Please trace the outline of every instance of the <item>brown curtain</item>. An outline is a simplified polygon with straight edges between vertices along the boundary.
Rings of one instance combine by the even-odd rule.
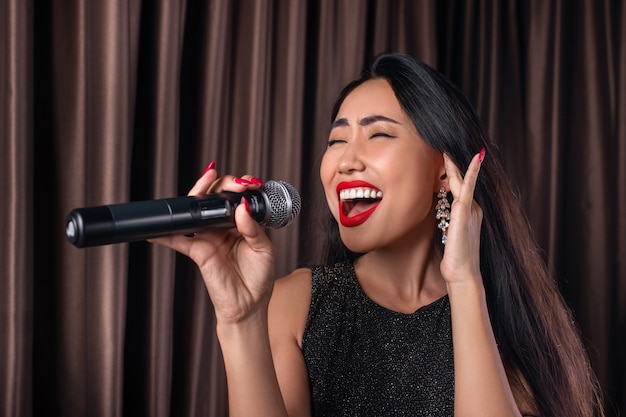
[[[355,76],[368,57],[389,50],[411,53],[443,71],[467,93],[497,143],[529,216],[529,220],[581,328],[606,395],[610,417],[626,409],[626,177],[626,4],[619,0],[368,0],[159,0],[151,2],[136,0],[0,0],[0,231],[0,411],[3,416],[227,416],[225,378],[209,299],[193,264],[173,252],[141,242],[77,249],[66,241],[63,221],[71,208],[183,195],[212,159],[220,172],[287,180],[301,191],[304,208],[297,223],[270,233],[279,251],[279,273],[318,260],[319,247],[313,242],[324,233],[318,217],[323,208],[317,170],[329,121],[330,107],[341,86]]]

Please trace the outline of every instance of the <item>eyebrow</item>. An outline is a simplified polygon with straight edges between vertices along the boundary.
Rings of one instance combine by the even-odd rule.
[[[400,124],[396,120],[382,115],[373,115],[362,118],[359,122],[359,125],[366,126],[378,122],[390,122],[388,123]],[[349,126],[349,122],[346,118],[338,119],[331,123],[331,130],[337,127],[344,126]]]

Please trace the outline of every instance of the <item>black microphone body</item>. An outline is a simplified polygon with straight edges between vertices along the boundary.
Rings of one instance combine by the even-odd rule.
[[[188,234],[209,228],[230,228],[235,227],[234,213],[242,198],[246,198],[252,218],[267,227],[276,228],[290,224],[298,214],[301,205],[299,195],[290,184],[280,181],[268,181],[260,190],[248,190],[241,193],[225,192],[196,196],[178,197],[73,209],[68,216],[66,223],[66,236],[73,245],[79,248],[125,242],[137,241],[174,234]]]

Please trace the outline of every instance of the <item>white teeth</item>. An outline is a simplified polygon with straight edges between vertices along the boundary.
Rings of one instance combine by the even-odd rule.
[[[356,188],[344,189],[340,191],[340,199],[344,200],[363,199],[361,198],[370,199],[381,199],[383,195],[382,191],[370,188],[362,187]]]

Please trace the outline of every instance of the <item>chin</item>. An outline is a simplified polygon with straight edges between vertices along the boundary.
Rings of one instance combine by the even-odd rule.
[[[374,242],[371,242],[370,239],[364,239],[362,234],[351,233],[349,232],[340,231],[341,240],[346,247],[351,251],[355,253],[363,254],[368,252],[374,249],[377,239],[373,238]]]

